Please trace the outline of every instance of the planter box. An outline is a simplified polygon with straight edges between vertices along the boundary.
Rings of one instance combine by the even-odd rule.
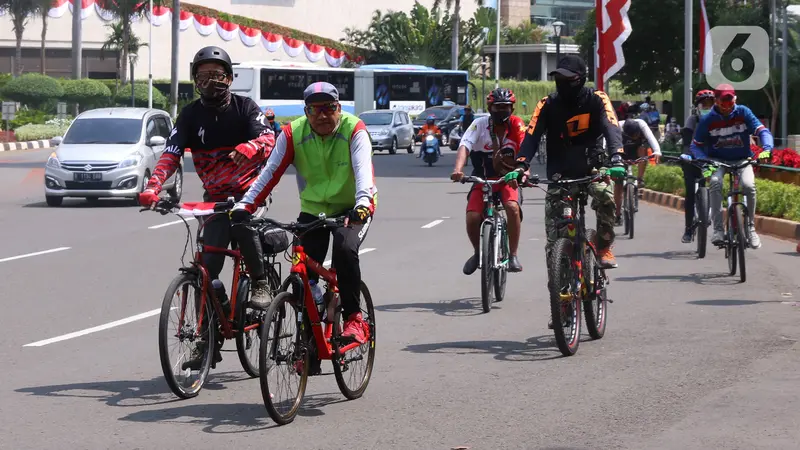
[[[756,175],[760,178],[767,179],[773,181],[796,185],[800,186],[800,172],[794,171],[766,168],[761,167]]]

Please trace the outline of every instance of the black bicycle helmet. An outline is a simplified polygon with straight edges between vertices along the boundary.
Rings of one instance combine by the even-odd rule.
[[[198,51],[194,57],[192,64],[192,78],[196,77],[197,68],[202,64],[212,62],[220,64],[224,67],[225,73],[229,75],[233,75],[233,70],[231,58],[226,51],[219,47],[215,46],[207,46]]]
[[[623,134],[629,137],[634,137],[638,136],[643,133],[639,124],[633,119],[628,119],[624,122],[622,130]]]

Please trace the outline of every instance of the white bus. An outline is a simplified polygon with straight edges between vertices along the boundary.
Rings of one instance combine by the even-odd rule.
[[[310,84],[317,81],[326,81],[336,86],[339,92],[343,110],[356,114],[373,109],[402,109],[414,116],[429,107],[449,104],[464,105],[468,102],[469,86],[468,71],[439,70],[424,66],[410,65],[364,65],[356,69],[326,68],[309,63],[274,62],[244,62],[234,64],[234,79],[231,90],[235,93],[253,98],[263,110],[271,107],[277,116],[299,116],[304,114],[303,91]]]

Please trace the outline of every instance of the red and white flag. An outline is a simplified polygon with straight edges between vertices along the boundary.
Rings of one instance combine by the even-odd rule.
[[[597,45],[596,64],[597,74],[595,82],[596,89],[603,90],[606,81],[618,72],[625,64],[622,46],[631,33],[632,29],[628,16],[631,0],[596,0],[596,33]]]
[[[700,0],[701,14],[699,25],[699,72],[705,74],[711,74],[712,60],[713,53],[711,40],[709,32],[710,28],[707,12],[705,4],[705,0]]]

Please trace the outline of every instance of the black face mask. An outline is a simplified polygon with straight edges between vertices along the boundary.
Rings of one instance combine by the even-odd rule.
[[[211,80],[209,80],[203,85],[196,84],[196,91],[199,93],[202,104],[207,107],[216,108],[224,108],[229,105],[231,97],[230,87],[227,83]]]
[[[494,123],[499,125],[506,123],[510,119],[511,115],[510,111],[494,111],[489,113]]]
[[[559,97],[565,100],[569,101],[576,100],[586,81],[582,78],[580,78],[576,80],[556,80],[556,90]]]

